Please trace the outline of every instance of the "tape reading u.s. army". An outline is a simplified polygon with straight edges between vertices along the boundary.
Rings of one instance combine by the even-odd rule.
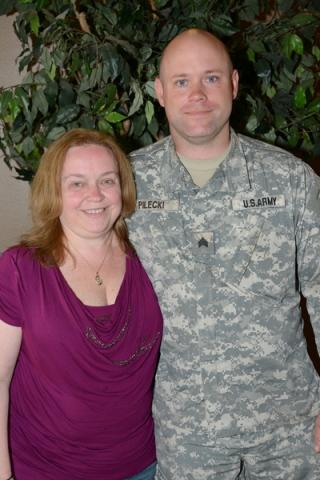
[[[286,204],[284,195],[267,195],[265,196],[261,196],[257,197],[251,196],[239,198],[233,198],[232,203],[233,210],[242,210],[254,208],[274,208],[285,207]]]
[[[151,200],[138,200],[137,203],[137,209],[140,210],[146,209],[154,212],[167,211],[178,211],[179,209],[179,201],[177,200],[169,200],[171,199],[159,200],[153,199]]]

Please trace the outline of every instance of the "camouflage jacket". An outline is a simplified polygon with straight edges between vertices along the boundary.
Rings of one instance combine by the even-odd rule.
[[[320,214],[319,179],[308,165],[283,150],[232,132],[230,153],[204,188],[197,187],[177,157],[170,137],[132,153],[138,196],[136,214],[128,221],[131,238],[153,282],[164,316],[165,328],[155,390],[154,408],[159,464],[185,442],[209,442],[217,435],[227,436],[247,431],[257,431],[273,424],[297,421],[300,416],[313,415],[319,412],[319,378],[308,356],[304,337],[299,304],[301,291],[306,298],[316,338],[320,337]]]

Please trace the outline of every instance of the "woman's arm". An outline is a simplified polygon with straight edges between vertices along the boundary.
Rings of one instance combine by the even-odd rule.
[[[8,445],[8,421],[9,399],[9,389],[12,376],[19,352],[21,343],[22,331],[20,327],[11,326],[0,320],[0,480],[7,480],[11,474],[11,468]]]

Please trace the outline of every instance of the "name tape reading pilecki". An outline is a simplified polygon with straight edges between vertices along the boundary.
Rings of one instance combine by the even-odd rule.
[[[153,211],[159,211],[163,210],[170,211],[177,211],[179,208],[179,201],[177,200],[138,200],[137,203],[137,209],[147,209]]]

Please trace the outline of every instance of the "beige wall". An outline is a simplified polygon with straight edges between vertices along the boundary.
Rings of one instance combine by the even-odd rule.
[[[21,234],[30,226],[30,218],[27,207],[28,201],[28,190],[29,188],[28,183],[14,179],[14,172],[11,172],[4,162],[0,155],[0,251],[16,242]],[[19,75],[15,60],[20,52],[20,45],[12,26],[13,17],[0,16],[0,87],[13,85],[19,82]]]

